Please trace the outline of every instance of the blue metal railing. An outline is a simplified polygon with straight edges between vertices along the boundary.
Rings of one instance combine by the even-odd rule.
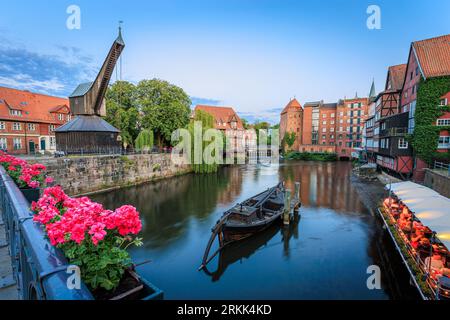
[[[18,286],[19,295],[20,299],[55,300],[92,300],[93,297],[85,284],[81,283],[80,289],[68,289],[67,280],[71,274],[67,273],[68,262],[60,250],[51,245],[41,227],[32,221],[32,215],[28,202],[4,169],[0,165],[0,206],[6,228],[14,276]]]

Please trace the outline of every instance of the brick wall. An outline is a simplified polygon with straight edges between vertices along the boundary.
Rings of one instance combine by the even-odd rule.
[[[170,154],[143,154],[141,155],[115,156],[91,156],[72,158],[60,158],[37,160],[47,166],[48,173],[55,179],[55,183],[61,185],[68,195],[76,195],[83,194],[132,185],[174,176],[186,173],[191,171],[190,167],[173,164],[170,158]]]
[[[450,177],[446,175],[427,168],[426,170],[425,168],[425,173],[424,184],[428,187],[432,188],[432,189],[446,197],[450,198]]]

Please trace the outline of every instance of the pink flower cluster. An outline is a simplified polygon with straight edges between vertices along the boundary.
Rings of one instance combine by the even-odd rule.
[[[142,227],[138,212],[135,207],[129,205],[125,205],[113,211],[109,210],[105,210],[101,204],[91,201],[88,197],[72,198],[65,194],[61,187],[55,187],[46,188],[42,196],[38,201],[32,203],[32,209],[35,213],[33,220],[45,225],[46,231],[52,245],[57,245],[72,241],[78,244],[90,239],[95,246],[109,234],[117,234],[121,236],[135,235],[139,233]]]
[[[53,182],[53,178],[49,177],[45,177],[45,173],[46,167],[43,165],[38,163],[36,164],[30,164],[26,161],[8,154],[0,150],[0,164],[4,166],[9,175],[15,179],[17,184],[21,187],[27,186],[31,188],[39,188],[43,182],[48,185]]]

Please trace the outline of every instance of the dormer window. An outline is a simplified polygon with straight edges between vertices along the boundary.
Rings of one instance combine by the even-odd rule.
[[[234,119],[232,122],[231,120],[231,127],[234,129],[236,129],[237,125],[237,123]]]
[[[22,116],[22,112],[20,110],[16,110],[12,109],[10,111],[10,115],[15,116]]]
[[[60,114],[62,113],[58,114],[58,119],[61,121],[65,120],[64,119],[64,114]]]

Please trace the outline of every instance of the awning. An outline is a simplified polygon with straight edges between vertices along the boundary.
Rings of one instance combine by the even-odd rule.
[[[431,230],[436,232],[436,235],[447,248],[450,249],[450,199],[443,196],[431,189],[421,185],[411,182],[402,182],[398,183],[387,184],[385,188],[395,194],[424,225],[429,227]]]

